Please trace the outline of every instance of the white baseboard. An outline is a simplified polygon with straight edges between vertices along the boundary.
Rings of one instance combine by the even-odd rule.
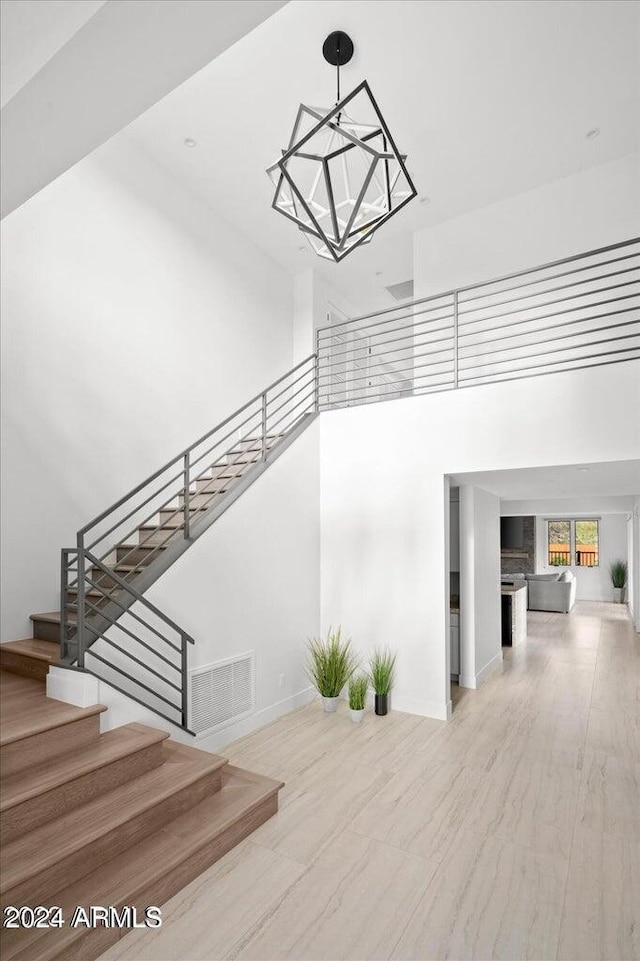
[[[300,707],[312,700],[316,693],[313,688],[307,688],[209,735],[192,736],[110,687],[107,682],[99,680],[99,702],[106,705],[109,709],[101,717],[105,722],[102,730],[108,730],[126,723],[135,721],[168,731],[174,740],[199,749],[215,752],[236,740],[243,737]]]
[[[316,696],[316,691],[312,686],[299,692],[226,727],[212,735],[190,738],[189,742],[201,749],[215,751],[241,738],[308,703]]]
[[[83,672],[64,669],[51,665],[46,680],[46,693],[48,697],[68,703],[82,708],[91,706],[99,702],[99,682],[97,678]]]
[[[426,701],[401,695],[392,690],[388,700],[390,709],[400,712],[442,720],[449,720],[452,715],[452,701],[439,703]],[[374,710],[375,700],[374,691],[369,690],[367,694],[367,709]],[[340,700],[348,701],[348,692],[346,688],[340,694]]]
[[[502,649],[475,675],[470,675],[460,674],[458,680],[459,686],[470,689],[478,689],[498,667],[502,662],[503,658]]]
[[[392,692],[390,700],[391,709],[406,713],[433,718],[439,720],[450,720],[452,713],[452,705],[451,701],[434,702],[424,701],[420,699],[398,695]]]

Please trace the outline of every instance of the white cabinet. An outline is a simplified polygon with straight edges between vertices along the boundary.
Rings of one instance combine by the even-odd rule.
[[[460,670],[460,654],[459,631],[459,614],[451,611],[450,618],[450,674],[458,677]]]
[[[452,499],[450,503],[450,571],[459,572],[460,568],[460,506],[459,501]]]

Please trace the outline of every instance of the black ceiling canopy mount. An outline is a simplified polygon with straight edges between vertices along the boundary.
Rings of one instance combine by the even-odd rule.
[[[328,35],[324,42],[322,50],[325,60],[330,64],[334,66],[344,66],[352,59],[354,51],[354,45],[350,37],[345,33],[341,31],[335,31]]]

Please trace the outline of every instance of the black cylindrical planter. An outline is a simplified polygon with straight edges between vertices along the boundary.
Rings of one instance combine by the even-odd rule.
[[[375,714],[381,716],[385,716],[388,712],[388,705],[389,695],[385,694],[381,695],[375,694]]]

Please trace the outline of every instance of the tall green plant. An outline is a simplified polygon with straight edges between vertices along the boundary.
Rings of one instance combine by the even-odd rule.
[[[351,639],[344,640],[340,626],[334,633],[330,628],[326,639],[316,638],[308,640],[308,653],[307,674],[322,697],[337,697],[345,685],[349,682],[357,667],[357,659],[351,648]]]
[[[369,685],[369,680],[368,676],[364,674],[352,676],[349,682],[349,706],[351,710],[362,710],[365,708],[367,692]]]
[[[613,587],[617,589],[623,589],[626,585],[628,569],[627,563],[621,560],[618,560],[611,563],[609,569]]]
[[[389,693],[393,686],[395,681],[395,671],[397,654],[393,652],[388,648],[376,649],[371,656],[369,662],[369,676],[372,687],[376,695],[385,695]]]

